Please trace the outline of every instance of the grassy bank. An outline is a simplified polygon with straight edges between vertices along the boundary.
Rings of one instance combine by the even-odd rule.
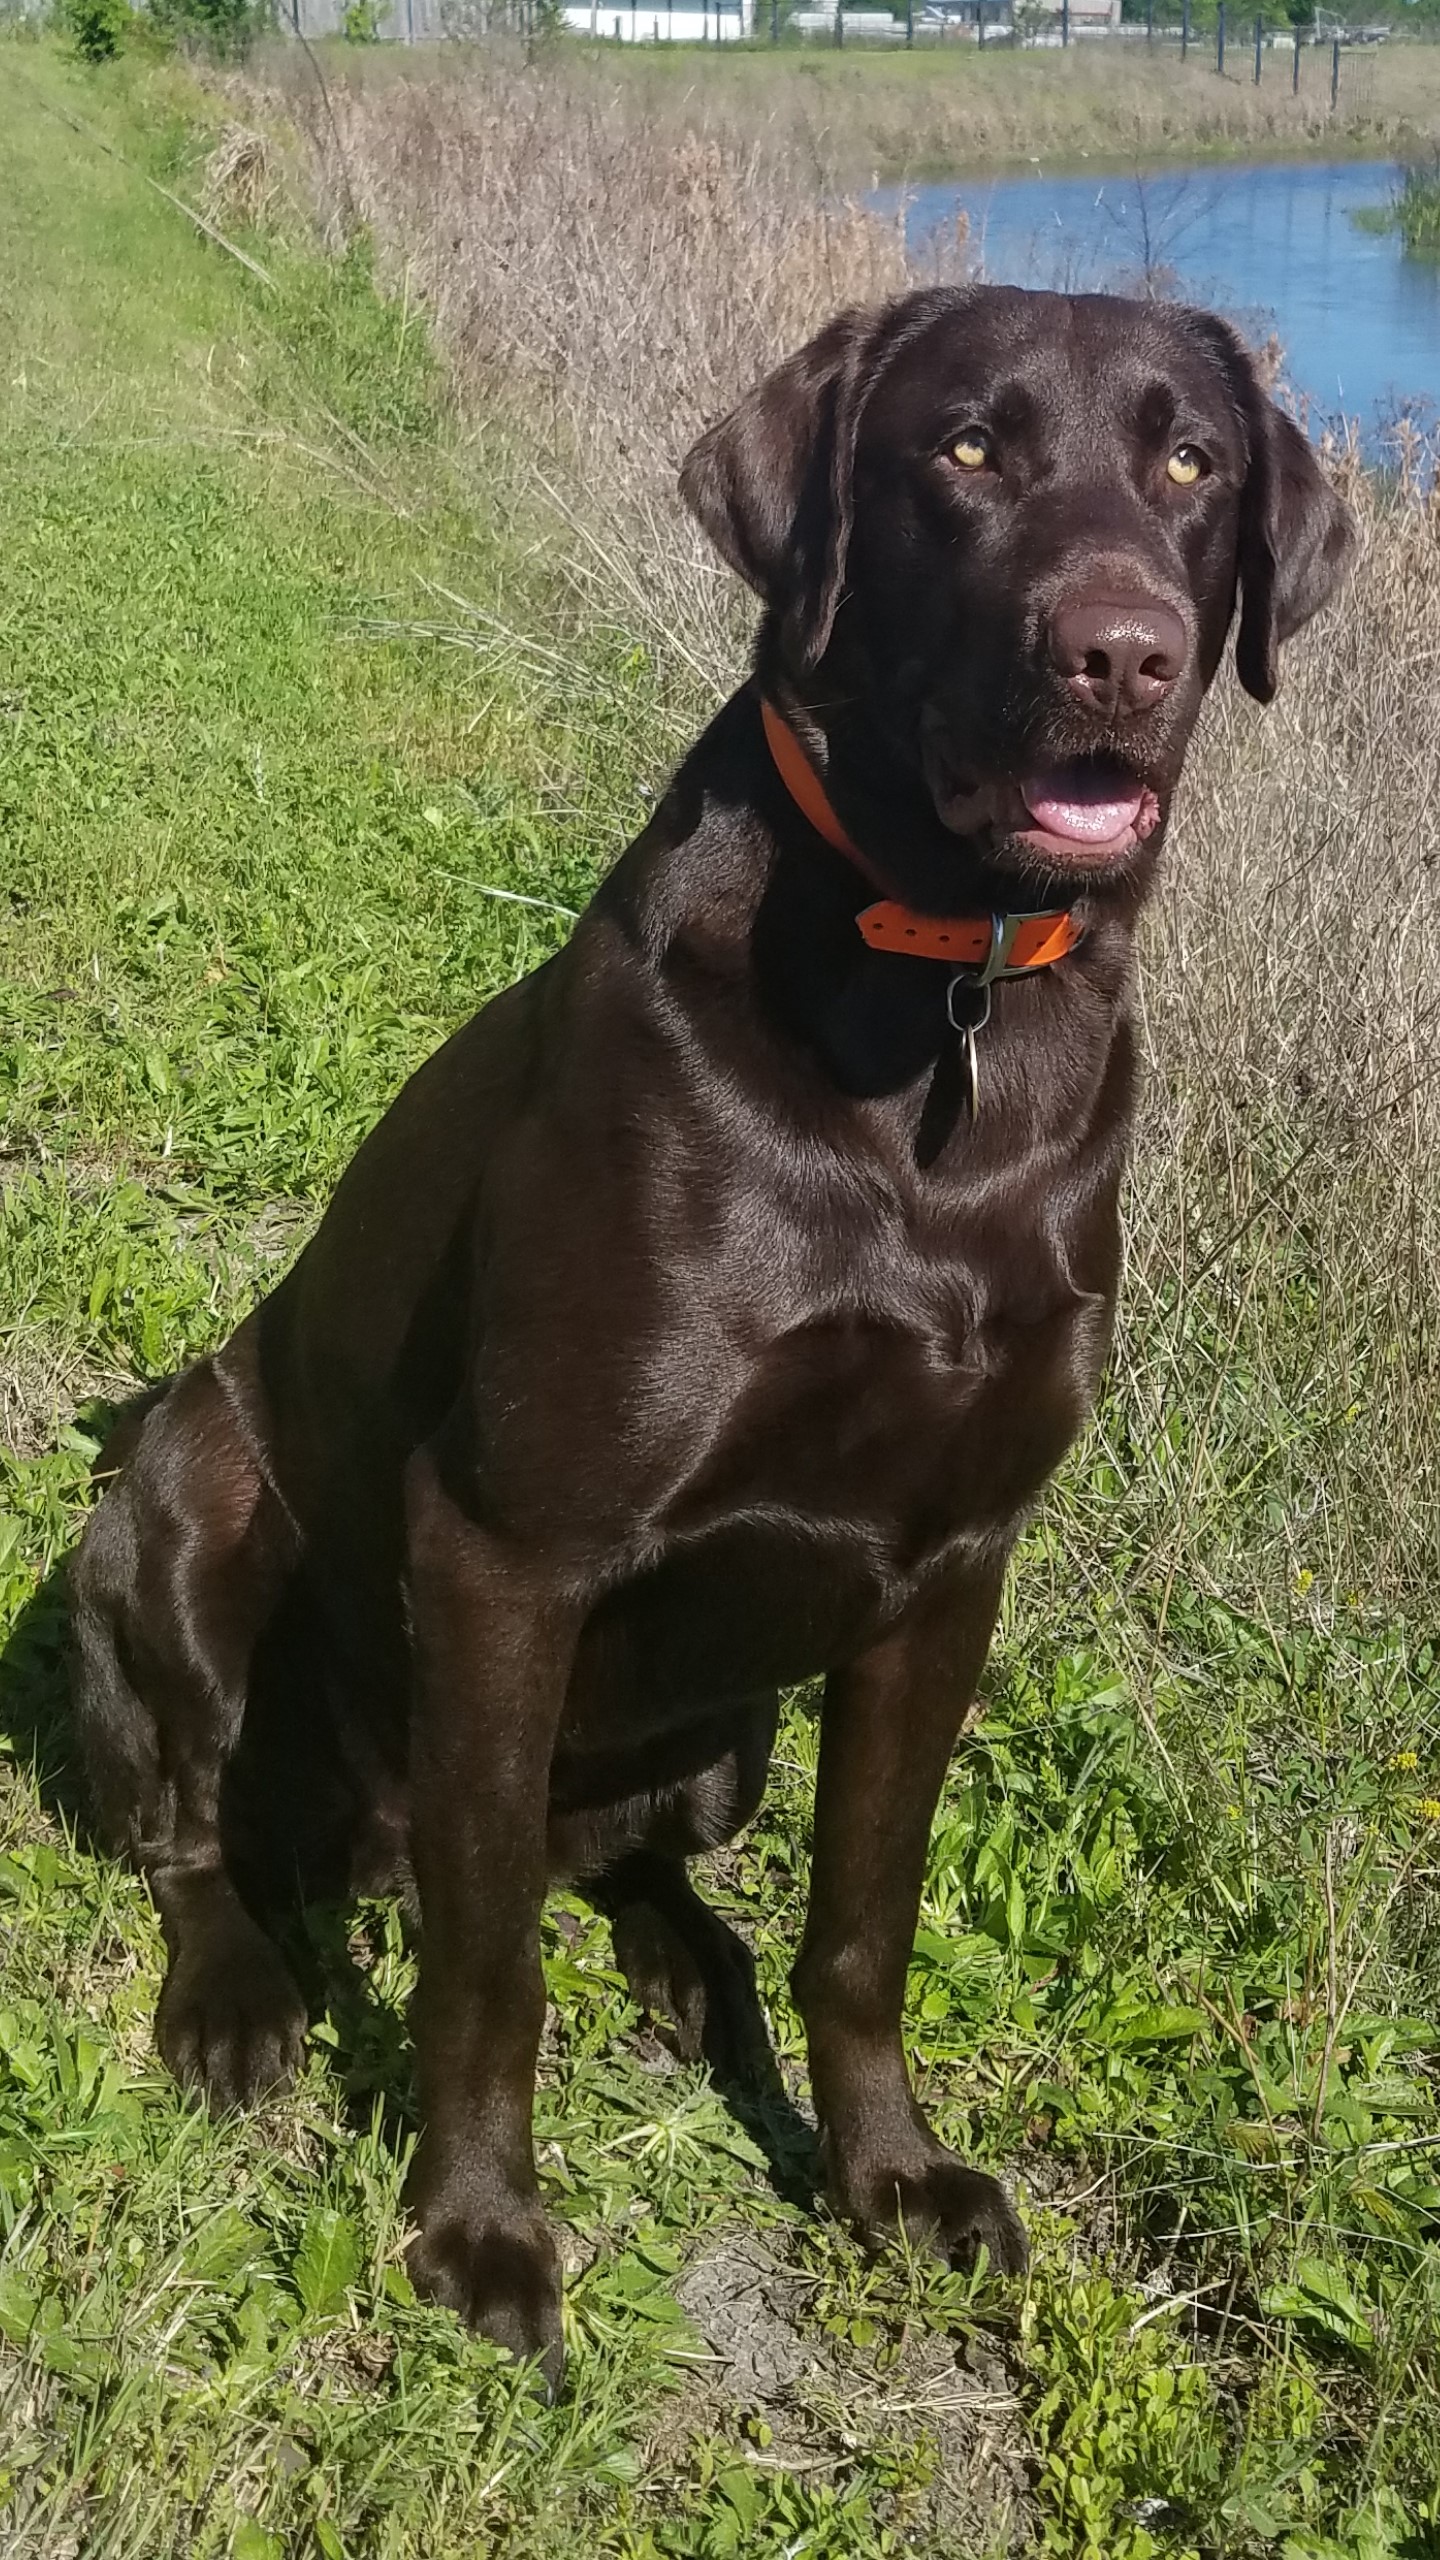
[[[622,97],[648,120],[684,127],[738,148],[759,146],[777,161],[814,171],[825,185],[862,186],[872,179],[1090,163],[1127,169],[1175,160],[1316,154],[1402,157],[1440,130],[1440,45],[1411,43],[1343,53],[1338,104],[1332,111],[1330,48],[1303,48],[1299,93],[1292,94],[1289,50],[1266,51],[1261,84],[1253,83],[1248,20],[1233,26],[1226,74],[1216,76],[1214,32],[1198,33],[1184,63],[1175,44],[1078,42],[1067,50],[950,46],[906,52],[860,48],[589,46],[579,39],[556,46],[550,66],[585,111]],[[377,48],[365,65],[326,47],[325,59],[343,78],[464,80],[464,49]]]
[[[812,2205],[804,2128],[778,2115],[746,2128],[628,2007],[593,1916],[563,1897],[550,1910],[541,2159],[569,2252],[574,2395],[548,2412],[403,2281],[399,2197],[413,2114],[404,2018],[412,1955],[388,1907],[317,1921],[349,1968],[298,2092],[252,2124],[207,2124],[155,2072],[148,2045],[160,1950],[145,1896],[75,1829],[56,1567],[80,1520],[96,1401],[214,1341],[302,1237],[359,1133],[448,1026],[553,944],[737,658],[741,627],[669,504],[669,462],[699,416],[841,294],[898,281],[893,232],[811,209],[757,160],[608,105],[584,116],[519,65],[465,89],[335,87],[329,112],[268,80],[204,99],[163,69],[91,79],[29,45],[0,61],[7,466],[0,488],[0,707],[3,1416],[0,2115],[0,2539],[9,2555],[430,2560],[482,2550],[639,2560],[921,2551],[1419,2560],[1437,2547],[1436,2021],[1440,1732],[1433,1645],[1440,1202],[1431,1002],[1435,883],[1414,817],[1434,779],[1427,701],[1392,677],[1440,651],[1434,511],[1356,486],[1365,544],[1352,605],[1304,650],[1270,718],[1225,694],[1183,803],[1146,971],[1151,1090],[1132,1203],[1126,1344],[1102,1417],[1058,1487],[1015,1578],[977,1746],[953,1774],[935,1839],[909,2013],[924,2094],[946,2133],[1016,2175],[1038,2244],[1018,2295],[858,2252]],[[803,2051],[785,1988],[803,1894],[814,1725],[794,1702],[765,1812],[714,1888],[753,1943],[788,2087],[803,2106]],[[209,213],[265,274],[228,258],[146,183],[145,172]],[[57,106],[127,153],[127,168],[46,111]]]

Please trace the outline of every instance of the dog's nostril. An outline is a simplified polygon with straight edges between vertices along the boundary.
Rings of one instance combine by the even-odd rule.
[[[1109,657],[1102,649],[1093,649],[1086,653],[1082,672],[1085,676],[1100,680],[1106,680],[1110,675],[1111,669]]]

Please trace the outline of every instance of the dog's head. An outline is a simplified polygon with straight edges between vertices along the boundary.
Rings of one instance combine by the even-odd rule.
[[[765,602],[760,665],[829,735],[831,778],[843,781],[846,736],[861,717],[884,755],[923,789],[943,827],[992,865],[1093,888],[1134,871],[1163,819],[1204,692],[1216,672],[1239,598],[1236,662],[1242,683],[1262,703],[1276,690],[1278,648],[1326,601],[1349,559],[1352,525],[1302,434],[1266,394],[1238,335],[1212,314],[1163,304],[984,287],[920,292],[876,313],[845,312],[694,446],[680,476],[683,496],[720,551]]]

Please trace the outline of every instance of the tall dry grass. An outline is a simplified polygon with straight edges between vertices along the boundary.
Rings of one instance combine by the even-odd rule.
[[[633,489],[665,473],[692,435],[780,347],[800,341],[842,300],[875,300],[903,289],[908,274],[900,227],[830,201],[760,139],[706,131],[677,90],[663,113],[651,113],[638,90],[599,84],[579,66],[534,68],[501,48],[455,56],[459,68],[430,77],[317,76],[291,52],[246,85],[304,139],[305,173],[332,237],[357,222],[367,226],[424,301],[470,407],[518,421],[601,483]]]
[[[1118,1572],[1166,1601],[1175,1581],[1276,1606],[1432,1609],[1440,1554],[1440,1043],[1440,846],[1431,835],[1440,798],[1440,514],[1417,456],[1384,488],[1349,453],[1334,457],[1362,526],[1359,562],[1345,601],[1291,651],[1280,701],[1262,714],[1227,677],[1218,687],[1179,800],[1145,954],[1142,1001],[1151,1066],[1130,1200],[1128,1314],[1096,1463],[1071,1471],[1071,1559],[1103,1593]],[[369,225],[395,278],[424,299],[453,364],[461,408],[509,419],[563,529],[585,611],[647,638],[670,673],[674,729],[657,720],[637,751],[659,763],[742,668],[744,615],[673,500],[674,465],[695,429],[844,301],[877,299],[911,282],[897,229],[815,189],[813,160],[767,141],[700,128],[678,87],[591,79],[476,54],[436,75],[344,80],[322,95],[292,57],[246,89],[246,112],[298,137],[299,167],[321,226]]]
[[[1277,702],[1262,712],[1228,675],[1214,693],[1177,803],[1141,971],[1149,1070],[1130,1210],[1129,1326],[1120,1349],[1125,1391],[1115,1407],[1142,1463],[1130,1486],[1141,1572],[1184,1570],[1225,1588],[1303,1591],[1313,1575],[1313,1603],[1382,1611],[1401,1602],[1432,1618],[1440,1532],[1440,854],[1434,831],[1440,800],[1440,508],[1423,475],[1384,489],[1350,455],[1335,461],[1361,528],[1359,561],[1345,597],[1290,650]]]
[[[776,145],[798,164],[817,164],[832,183],[1010,163],[1111,158],[1129,164],[1226,152],[1272,157],[1277,151],[1399,151],[1417,134],[1436,131],[1440,112],[1440,47],[1414,44],[1342,55],[1338,104],[1331,110],[1329,47],[1302,48],[1300,90],[1292,94],[1289,53],[1267,54],[1258,86],[1233,23],[1228,71],[1216,76],[1213,35],[1199,37],[1183,64],[1176,45],[1148,47],[1141,35],[1117,43],[1077,43],[1061,56],[1041,49],[967,48],[878,58],[725,56],[717,77],[705,80],[706,111],[716,122],[745,131],[761,119]],[[676,84],[662,57],[640,55],[635,74],[658,102]]]
[[[1067,51],[961,46],[903,52],[724,46],[698,62],[693,50],[662,45],[597,53],[570,43],[538,68],[579,104],[603,108],[613,100],[634,125],[665,128],[680,119],[725,143],[757,141],[769,159],[834,189],[937,171],[1089,159],[1140,165],[1173,157],[1320,151],[1406,155],[1440,138],[1440,44],[1415,42],[1344,51],[1336,106],[1332,109],[1329,45],[1302,48],[1299,93],[1292,93],[1292,56],[1284,46],[1266,54],[1260,85],[1233,20],[1227,72],[1214,72],[1214,31],[1197,37],[1184,63],[1174,42],[1077,43]],[[372,60],[347,67],[347,80],[393,93],[398,75],[429,85],[467,52],[418,50],[411,64]]]

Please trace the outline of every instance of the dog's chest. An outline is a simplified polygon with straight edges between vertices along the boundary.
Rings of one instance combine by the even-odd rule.
[[[907,1593],[956,1540],[1003,1531],[1032,1498],[1072,1437],[1092,1394],[1104,1346],[1108,1304],[1045,1273],[1041,1285],[980,1306],[962,1290],[928,1290],[909,1311],[818,1313],[781,1328],[743,1361],[737,1393],[717,1402],[661,1512],[651,1560],[605,1614],[625,1636],[651,1696],[730,1693],[809,1675],[849,1652],[903,1609]]]
[[[1093,1381],[1085,1340],[1095,1301],[1059,1287],[975,1306],[960,1292],[934,1291],[922,1306],[881,1316],[864,1312],[815,1314],[783,1330],[753,1358],[738,1394],[717,1410],[706,1448],[669,1507],[667,1527],[682,1538],[743,1516],[792,1517],[797,1530],[850,1530],[858,1542],[903,1566],[962,1531],[1002,1524],[1033,1495],[1073,1434]]]

